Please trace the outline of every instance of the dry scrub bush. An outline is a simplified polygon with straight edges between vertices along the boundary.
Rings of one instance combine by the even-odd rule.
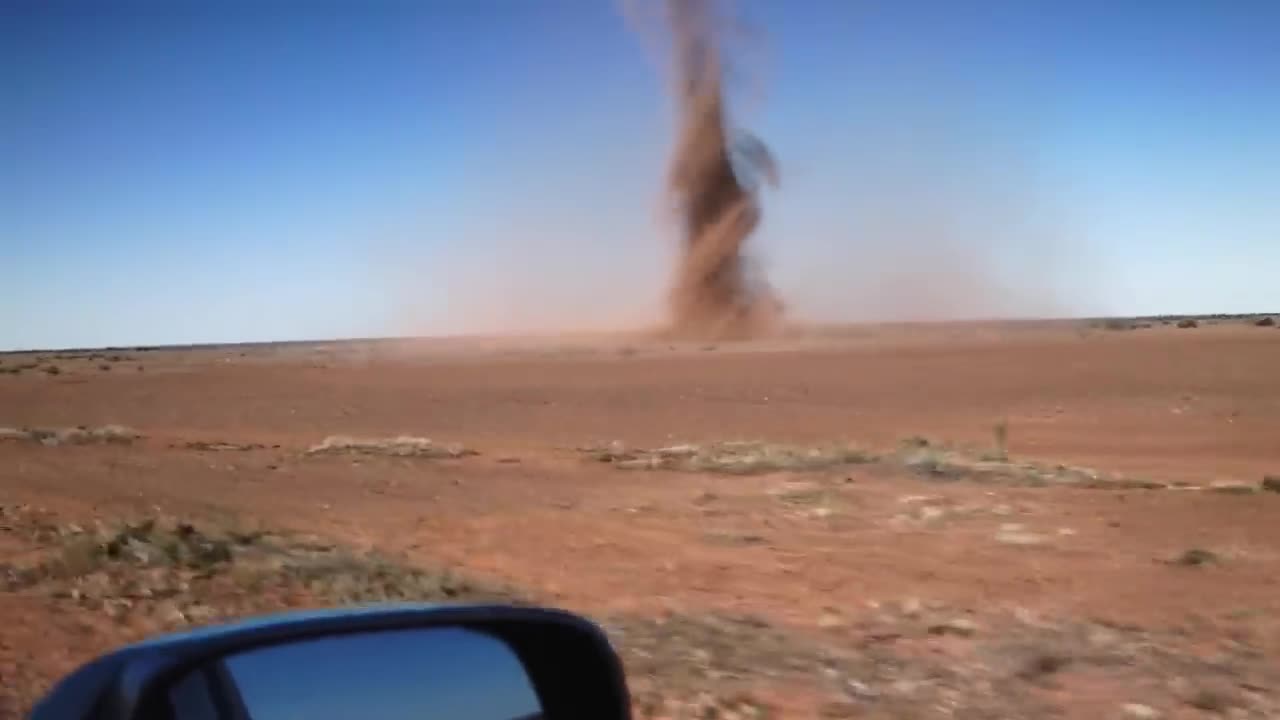
[[[361,438],[346,436],[329,436],[319,444],[310,448],[307,454],[351,454],[440,459],[459,458],[479,454],[474,451],[455,444],[447,445],[440,445],[427,438],[408,436],[399,436],[388,438]]]

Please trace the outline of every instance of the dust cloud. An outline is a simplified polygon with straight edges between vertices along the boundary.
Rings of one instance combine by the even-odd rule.
[[[723,338],[756,336],[778,325],[782,305],[758,266],[750,262],[745,253],[747,241],[760,223],[761,210],[758,192],[761,181],[777,185],[777,165],[767,146],[755,136],[731,128],[726,105],[719,20],[710,0],[666,0],[666,18],[670,33],[675,96],[678,120],[668,188],[679,216],[682,242],[670,298],[672,332],[678,336]]]
[[[918,322],[1049,318],[1109,314],[1107,282],[1114,269],[1100,260],[1103,255],[1090,241],[1092,219],[1072,208],[1071,190],[1040,157],[1039,138],[1016,129],[991,128],[975,101],[952,96],[939,103],[904,92],[898,97],[869,97],[853,111],[817,121],[805,137],[788,144],[789,190],[761,234],[762,246],[770,250],[771,277],[788,300],[789,315],[806,323]],[[934,82],[919,83],[933,92]]]
[[[618,0],[623,10],[616,40],[648,40],[649,68],[639,61],[620,70],[631,81],[609,88],[609,114],[602,117],[599,93],[566,94],[556,108],[560,117],[599,119],[576,127],[573,165],[564,164],[567,141],[547,142],[555,127],[516,124],[495,128],[492,153],[479,148],[456,174],[458,192],[426,200],[417,222],[382,254],[397,333],[416,335],[554,335],[617,332],[720,339],[757,337],[798,325],[1046,317],[1107,313],[1098,299],[1112,269],[1090,260],[1089,219],[1062,212],[1073,199],[1043,163],[1045,137],[1029,104],[1011,118],[994,112],[945,58],[911,61],[896,84],[869,81],[882,68],[854,64],[830,70],[834,90],[800,82],[795,52],[780,54],[766,117],[748,122],[765,130],[783,113],[789,129],[778,149],[788,182],[763,213],[761,192],[779,181],[772,149],[736,126],[751,109],[740,92],[745,63],[759,46],[759,31],[742,40],[745,18],[715,0]],[[655,204],[667,226],[655,228]],[[422,237],[442,237],[436,245],[421,244]]]

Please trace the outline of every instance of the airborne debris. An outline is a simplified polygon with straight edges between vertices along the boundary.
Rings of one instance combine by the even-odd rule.
[[[670,295],[672,330],[678,336],[709,338],[749,338],[767,332],[781,316],[781,304],[771,287],[746,255],[745,244],[762,219],[758,191],[761,180],[775,186],[779,180],[776,162],[767,146],[758,138],[730,125],[724,88],[725,56],[722,42],[726,23],[711,0],[667,0],[666,9],[670,33],[677,113],[677,139],[668,175],[668,188],[679,216],[682,237],[681,254]]]

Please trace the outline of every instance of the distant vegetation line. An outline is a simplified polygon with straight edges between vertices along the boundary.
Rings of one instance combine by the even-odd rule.
[[[389,344],[417,340],[455,340],[471,338],[503,338],[501,334],[488,335],[406,336],[257,341],[174,344],[36,348],[0,350],[0,356],[45,353],[82,354],[86,353],[212,350],[237,350],[284,347],[373,344]],[[871,326],[1000,324],[1014,326],[1057,324],[1093,323],[1121,320],[1138,322],[1170,323],[1188,319],[1205,322],[1224,321],[1248,321],[1271,317],[1280,318],[1280,311],[1275,312],[1093,316],[1086,317],[946,320],[896,321],[836,323],[815,323],[801,324],[816,328]]]

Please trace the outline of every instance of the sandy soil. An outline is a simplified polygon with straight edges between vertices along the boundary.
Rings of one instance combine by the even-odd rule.
[[[228,517],[309,533],[423,566],[447,565],[599,618],[628,618],[619,644],[661,643],[681,625],[642,625],[655,619],[751,618],[769,633],[713,626],[721,644],[774,648],[706,682],[706,692],[738,693],[720,702],[651,668],[635,667],[640,715],[702,717],[707,703],[721,702],[721,716],[814,717],[1141,717],[1198,717],[1211,711],[1260,718],[1280,709],[1280,494],[1235,489],[1280,472],[1280,331],[1226,323],[1192,330],[1109,331],[1078,326],[957,326],[869,328],[763,343],[709,346],[618,339],[506,342],[452,341],[296,345],[2,356],[0,368],[37,363],[19,374],[0,374],[0,428],[126,425],[144,436],[130,443],[47,446],[25,441],[0,442],[0,503],[76,523],[154,512],[203,518]],[[891,462],[748,475],[626,470],[592,460],[581,449],[615,442],[638,448],[747,439],[803,445],[850,441],[889,453],[908,435],[980,453],[1001,421],[1007,426],[1012,458],[1090,468],[1131,479],[1195,489],[1019,483],[931,477]],[[0,714],[15,711],[58,674],[106,647],[156,628],[78,612],[35,588],[15,583],[0,595],[0,615],[29,620],[0,627]],[[306,455],[306,449],[329,435],[423,436],[477,450],[462,459]],[[13,571],[48,544],[14,520],[0,523],[0,565]],[[1067,659],[1031,677],[1010,658],[1030,645]],[[774,656],[827,658],[814,672],[765,672]],[[1110,631],[1127,650],[1105,657],[1075,641]],[[1203,565],[1177,562],[1193,548],[1210,553]],[[199,449],[192,442],[243,444],[243,448]]]

